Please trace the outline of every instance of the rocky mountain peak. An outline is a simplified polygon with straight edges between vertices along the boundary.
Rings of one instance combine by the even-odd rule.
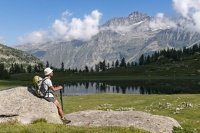
[[[135,12],[131,13],[129,16],[128,14],[128,18],[132,20],[135,19],[142,19],[140,20],[150,17],[146,14],[145,14],[137,12]]]
[[[111,19],[108,21],[103,25],[101,26],[104,27],[112,27],[112,26],[114,27],[119,26],[130,25],[140,22],[147,20],[150,20],[151,17],[146,14],[141,13],[137,12],[134,12],[129,15],[127,16],[129,17],[123,17],[115,18]]]
[[[183,24],[186,22],[179,18],[168,21],[163,21],[139,12],[134,12],[126,17],[113,18],[109,20],[104,24],[100,28],[100,32],[94,36],[93,36],[91,40],[85,42],[79,41],[63,42],[59,42],[53,41],[47,45],[46,44],[35,47],[27,46],[25,50],[24,47],[19,47],[17,48],[25,51],[38,57],[43,61],[49,61],[55,67],[60,67],[61,62],[64,62],[66,68],[76,68],[81,69],[85,67],[86,64],[89,67],[93,67],[100,61],[106,60],[106,63],[110,63],[113,61],[120,60],[124,57],[127,62],[133,62],[138,61],[139,57],[143,54],[147,55],[165,48],[172,47],[176,49],[191,46],[199,41],[200,35],[199,33],[192,32],[178,26],[177,28],[172,28],[170,27],[176,27],[177,24]]]

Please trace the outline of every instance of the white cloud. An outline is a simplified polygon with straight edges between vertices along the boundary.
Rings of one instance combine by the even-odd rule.
[[[120,25],[114,25],[116,24],[112,25],[112,24],[108,26],[110,27],[101,27],[102,32],[104,30],[111,30],[119,33],[123,35],[131,31],[133,31],[133,28],[139,25],[145,21],[141,21],[133,24],[127,23]]]
[[[21,43],[26,44],[24,43],[29,43],[36,44],[45,42],[47,39],[47,34],[49,34],[45,31],[33,31],[33,32],[26,34],[23,36],[18,38]]]
[[[60,20],[56,19],[58,20],[55,20],[54,24],[52,26],[56,33],[56,34],[61,35],[65,35],[67,33],[67,29],[68,29],[66,25],[68,24],[64,21]]]
[[[165,17],[163,13],[158,13],[155,18],[156,19],[151,20],[148,26],[149,27],[140,27],[137,32],[140,31],[144,31],[149,29],[150,28],[152,30],[165,29],[172,28],[176,28],[176,24],[171,20]],[[132,31],[133,31],[133,28],[138,26],[139,25],[143,23],[145,23],[145,21],[142,21],[132,24],[127,23],[123,25],[119,25],[109,26],[109,28],[105,27],[107,28],[101,28],[101,30],[111,30],[122,33],[122,34],[125,33]]]
[[[96,35],[99,31],[99,22],[101,18],[102,14],[97,10],[95,10],[89,15],[85,15],[83,20],[82,20],[79,18],[72,18],[71,22],[68,23],[67,20],[68,19],[64,17],[67,15],[61,15],[63,16],[62,19],[58,20],[57,18],[52,26],[53,30],[54,29],[56,37],[58,37],[61,39],[63,39],[69,41],[74,39],[87,40],[91,39],[92,36]]]
[[[131,31],[131,30],[133,26],[131,25],[127,26],[122,26],[112,27],[114,31],[115,30],[119,32],[124,33]]]
[[[0,44],[5,44],[5,40],[3,36],[0,36]]]
[[[83,20],[82,20],[79,18],[72,18],[70,22],[67,18],[73,14],[67,11],[66,11],[62,13],[62,17],[60,19],[56,19],[52,25],[51,26],[52,29],[47,31],[34,31],[30,33],[28,33],[23,36],[19,38],[19,41],[24,44],[25,43],[32,43],[34,44],[41,43],[50,39],[59,40],[70,41],[74,39],[84,40],[88,40],[91,39],[92,36],[96,35],[99,31],[99,22],[101,18],[102,14],[97,10],[93,10],[90,15],[85,15]]]
[[[130,30],[135,26],[133,25],[122,25],[124,26],[121,25],[117,26],[110,26],[105,28],[105,27],[100,29],[103,31],[104,30],[111,30],[116,32],[120,32],[122,34],[132,31]]]
[[[62,14],[62,18],[67,18],[68,16],[72,16],[72,13],[66,10],[66,12],[65,10]]]
[[[176,24],[167,18],[165,18],[163,13],[159,13],[155,16],[157,17],[149,23],[149,27],[153,30],[161,29],[174,28],[176,27]]]
[[[182,16],[186,19],[191,21],[191,23],[188,23],[184,26],[190,29],[194,30],[198,32],[200,32],[200,19],[199,21],[200,15],[200,1],[198,0],[173,0],[173,6],[176,12]]]

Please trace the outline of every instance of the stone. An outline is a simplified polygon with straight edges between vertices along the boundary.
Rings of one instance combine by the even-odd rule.
[[[175,119],[168,117],[156,115],[152,115],[152,114],[139,111],[111,111],[93,110],[88,110],[84,111],[76,112],[70,114],[66,114],[65,116],[66,118],[71,120],[72,122],[67,125],[80,126],[90,127],[97,126],[95,127],[102,126],[111,126],[130,127],[134,127],[138,129],[142,129],[153,133],[163,132],[161,133],[172,133],[173,127],[181,127],[177,121]]]
[[[0,92],[0,102],[1,100],[0,109],[0,123],[5,122],[13,121],[17,121],[20,123],[25,124],[29,124],[36,120],[43,118],[47,120],[48,124],[49,123],[61,124],[62,122],[58,113],[57,107],[51,102],[47,102],[46,100],[42,98],[38,98],[35,94],[34,90],[32,88],[24,87],[18,87],[10,89],[1,91]]]
[[[65,115],[66,118],[72,122],[66,125],[91,127],[96,126],[96,127],[101,126],[111,126],[128,127],[132,127],[148,131],[154,133],[162,132],[163,133],[172,133],[173,127],[181,127],[179,123],[174,119],[169,117],[156,115],[152,115],[152,114],[140,111],[135,111],[131,110],[125,111],[116,111],[90,110],[84,110],[86,111],[81,111],[68,114]],[[17,87],[7,90],[0,91],[0,102],[1,100],[0,109],[0,123],[4,122],[17,121],[23,124],[29,124],[36,120],[42,118],[46,119],[48,123],[63,124],[58,113],[57,107],[52,103],[45,100],[41,98],[36,97],[33,89],[26,87]]]

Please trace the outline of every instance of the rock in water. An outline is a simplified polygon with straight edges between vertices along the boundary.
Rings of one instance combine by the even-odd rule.
[[[48,123],[52,123],[61,124],[62,122],[58,113],[57,107],[51,102],[47,102],[45,99],[36,97],[34,92],[31,88],[25,87],[18,87],[10,89],[1,91],[0,92],[0,102],[1,100],[0,109],[0,122],[17,121],[23,124],[29,124],[33,122],[35,120],[42,118],[46,119]]]

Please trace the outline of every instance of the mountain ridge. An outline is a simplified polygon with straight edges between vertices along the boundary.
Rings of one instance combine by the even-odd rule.
[[[0,64],[4,64],[5,67],[8,68],[12,65],[10,64],[22,64],[27,66],[30,65],[35,65],[39,63],[43,63],[40,60],[32,55],[26,53],[22,51],[9,47],[2,44],[0,44]]]
[[[127,62],[137,61],[142,54],[150,54],[161,49],[172,48],[178,49],[191,46],[196,42],[200,41],[200,34],[196,32],[189,31],[185,29],[180,24],[182,20],[178,19],[174,19],[169,21],[165,23],[160,20],[160,18],[156,18],[137,12],[133,12],[126,17],[114,18],[107,21],[106,23],[99,27],[99,33],[95,35],[88,41],[75,40],[71,41],[58,41],[46,42],[42,44],[22,45],[15,46],[15,48],[25,51],[39,58],[43,61],[48,61],[52,66],[60,68],[62,61],[65,65],[65,68],[84,68],[86,64],[88,67],[93,67],[100,61],[106,60],[107,63],[125,58]],[[162,23],[159,26],[158,23]]]

